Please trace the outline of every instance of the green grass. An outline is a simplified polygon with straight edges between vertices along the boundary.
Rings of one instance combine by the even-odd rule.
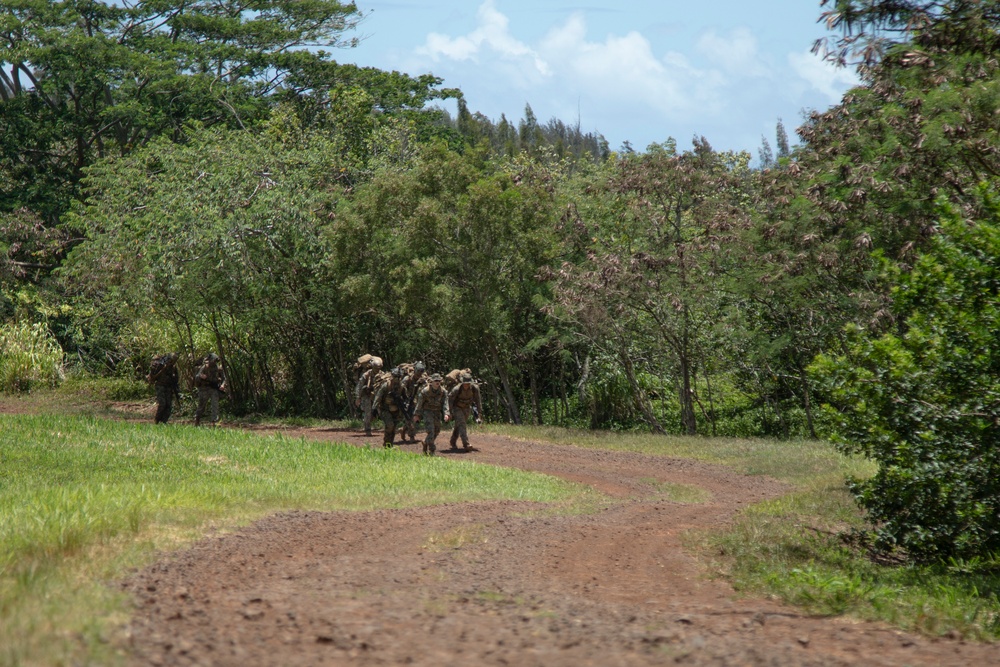
[[[841,455],[828,443],[813,441],[781,441],[726,438],[697,438],[629,433],[580,431],[543,427],[489,426],[490,431],[525,440],[541,440],[559,444],[693,459],[723,464],[746,474],[766,475],[790,483],[792,490],[782,497],[753,505],[739,515],[733,525],[719,532],[689,534],[688,543],[716,573],[726,578],[743,594],[773,596],[817,614],[844,614],[861,619],[885,621],[901,628],[931,635],[957,634],[967,639],[1000,640],[1000,575],[997,570],[960,564],[929,566],[883,563],[850,537],[868,526],[843,483],[846,476],[866,477],[876,470],[871,462]]]
[[[580,488],[546,476],[490,466],[428,458],[391,449],[370,449],[250,433],[232,429],[204,429],[66,415],[0,415],[0,665],[106,663],[115,661],[114,628],[124,620],[128,602],[101,583],[120,577],[123,568],[147,562],[158,549],[177,547],[201,536],[209,526],[224,528],[240,525],[273,511],[292,509],[357,510],[503,498],[567,504],[585,494]]]

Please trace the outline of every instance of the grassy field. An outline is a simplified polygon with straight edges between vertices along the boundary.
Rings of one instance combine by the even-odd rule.
[[[182,546],[213,528],[229,529],[274,511],[290,509],[357,510],[500,498],[568,504],[586,494],[581,488],[545,476],[495,467],[427,458],[395,450],[369,449],[253,434],[232,429],[198,429],[188,426],[157,427],[148,422],[133,422],[78,415],[22,414],[0,416],[0,665],[110,664],[116,659],[112,632],[126,618],[127,602],[102,583],[118,577],[126,568],[144,564],[159,550]]]

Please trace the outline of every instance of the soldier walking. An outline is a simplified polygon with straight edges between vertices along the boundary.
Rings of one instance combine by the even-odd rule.
[[[451,450],[457,449],[457,441],[460,437],[465,451],[472,451],[467,432],[467,423],[474,407],[482,415],[481,394],[478,384],[473,382],[471,372],[463,371],[459,377],[459,383],[454,386],[449,393],[450,412],[454,422],[454,426],[450,441]],[[481,417],[475,417],[476,423],[482,423]]]
[[[402,395],[402,371],[397,367],[393,367],[390,378],[379,386],[373,397],[373,405],[377,409],[384,424],[383,447],[392,447],[397,428],[402,428],[406,422],[405,402]]]
[[[426,384],[427,378],[425,372],[425,363],[418,361],[413,364],[413,371],[402,379],[402,385],[404,398],[407,402],[408,407],[413,406],[418,393]],[[403,427],[401,441],[409,440],[409,442],[416,442],[416,418],[419,413],[414,409],[411,416],[405,422]]]
[[[225,376],[218,357],[215,353],[210,353],[195,375],[195,385],[198,390],[198,404],[195,416],[195,425],[199,427],[206,410],[210,406],[210,420],[213,425],[217,424],[219,417],[219,398],[225,391]]]
[[[157,408],[154,420],[154,424],[166,423],[171,415],[174,395],[179,398],[179,376],[176,364],[178,357],[176,353],[172,352],[154,358],[147,380],[155,386]]]
[[[355,406],[360,407],[363,415],[364,431],[366,436],[372,436],[373,400],[377,377],[382,368],[382,358],[366,355],[370,358],[364,362],[366,370],[361,374],[355,388]]]
[[[423,386],[417,396],[414,414],[414,423],[423,419],[427,433],[423,446],[423,454],[433,456],[436,450],[435,439],[442,429],[442,423],[450,421],[450,415],[448,395],[442,386],[442,377],[438,374],[432,374],[429,379],[429,383]]]

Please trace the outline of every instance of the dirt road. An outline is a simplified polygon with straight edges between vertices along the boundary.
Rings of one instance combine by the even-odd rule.
[[[476,434],[476,453],[442,453],[443,457],[530,469],[592,486],[611,498],[595,513],[567,516],[533,503],[491,502],[357,513],[292,512],[272,516],[234,534],[207,539],[136,574],[120,585],[133,594],[137,607],[129,632],[135,665],[429,665],[605,666],[660,665],[1000,665],[997,646],[925,638],[843,618],[809,618],[795,609],[768,600],[740,598],[722,581],[709,579],[704,568],[682,548],[682,533],[727,523],[742,507],[786,491],[778,482],[696,462],[526,442]],[[670,501],[662,492],[664,483],[694,485],[711,494],[705,502],[685,504]],[[357,444],[376,440],[349,433],[304,429],[285,433]]]

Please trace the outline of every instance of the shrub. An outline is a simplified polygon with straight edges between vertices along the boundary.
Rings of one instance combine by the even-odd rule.
[[[958,211],[946,210],[930,247],[909,273],[896,273],[895,307],[900,325],[897,333],[874,337],[854,328],[845,354],[820,357],[813,367],[837,418],[836,435],[843,451],[865,455],[876,461],[879,471],[871,479],[851,481],[851,488],[876,529],[879,543],[886,548],[901,548],[917,560],[938,561],[1000,553],[1000,348],[1000,206],[992,190],[982,189],[982,207],[987,213],[970,226]]]
[[[39,385],[50,387],[56,386],[63,378],[63,351],[46,326],[42,324],[13,323],[0,326],[0,390],[8,392],[26,392]]]

